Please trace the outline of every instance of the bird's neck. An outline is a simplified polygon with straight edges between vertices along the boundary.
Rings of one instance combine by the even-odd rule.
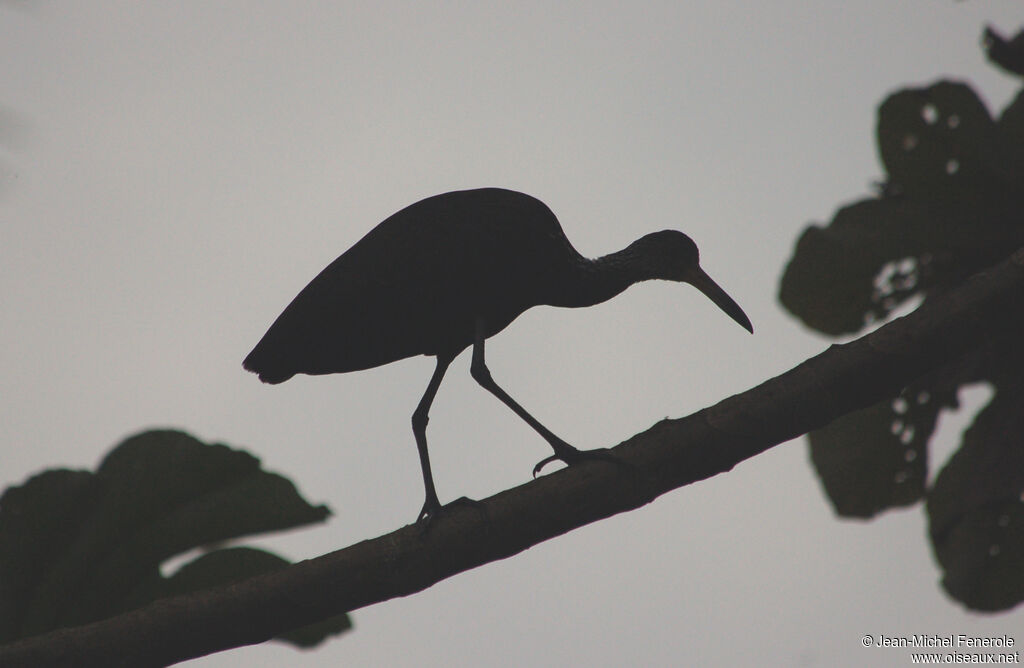
[[[560,302],[554,305],[572,307],[586,307],[606,301],[619,294],[634,283],[650,278],[636,261],[636,257],[630,247],[595,259],[579,258],[575,264],[572,279],[565,283],[565,291]]]

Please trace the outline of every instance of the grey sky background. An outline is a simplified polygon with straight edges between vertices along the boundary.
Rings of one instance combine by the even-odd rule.
[[[315,556],[413,521],[423,498],[409,419],[434,365],[422,357],[363,372],[262,385],[240,362],[299,288],[379,221],[412,201],[446,190],[495,185],[526,191],[548,203],[579,250],[590,257],[619,249],[646,232],[673,226],[690,234],[702,249],[702,265],[745,309],[756,327],[751,337],[692,288],[663,282],[640,284],[609,303],[584,310],[534,308],[488,343],[488,363],[497,381],[552,430],[578,447],[611,446],[667,416],[681,417],[784,371],[828,345],[780,311],[776,283],[801,227],[864,195],[881,172],[874,149],[875,107],[892,90],[945,77],[969,80],[995,113],[1007,103],[1015,83],[985,64],[977,39],[985,22],[1013,34],[1023,17],[1020,1],[961,2],[451,3],[95,2],[0,3],[0,395],[0,458],[5,485],[50,466],[91,467],[123,436],[164,425],[248,449],[335,513],[327,525],[257,542],[295,560]],[[190,662],[195,666],[909,665],[908,651],[860,647],[863,634],[1004,634],[1024,643],[1024,613],[984,616],[963,611],[941,592],[920,506],[866,523],[836,521],[811,470],[802,438],[712,479],[411,596],[354,612],[356,631],[309,654],[271,643]],[[525,481],[549,446],[469,377],[466,354],[454,363],[432,409],[428,435],[440,499],[484,497]],[[965,419],[945,417],[932,474],[959,438]],[[980,387],[963,395],[972,406],[988,396]]]

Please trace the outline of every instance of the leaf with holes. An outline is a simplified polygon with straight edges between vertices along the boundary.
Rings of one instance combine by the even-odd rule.
[[[811,225],[802,234],[780,282],[779,299],[784,306],[811,328],[830,335],[849,334],[885,317],[909,299],[954,282],[995,261],[1023,244],[1024,175],[1024,102],[1019,97],[995,123],[975,94],[964,84],[942,81],[928,87],[903,90],[888,97],[878,110],[878,147],[889,176],[882,194],[842,207],[826,227]]]
[[[901,199],[889,198],[860,201],[840,209],[827,227],[810,226],[801,236],[781,280],[779,298],[782,304],[808,326],[824,334],[839,335],[859,331],[868,323],[883,319],[894,309],[933,283],[932,255],[922,252],[922,246],[912,235],[900,232],[907,220],[938,220],[943,214],[929,206]]]
[[[886,175],[876,195],[842,207],[826,226],[810,225],[801,235],[780,282],[779,298],[782,305],[809,327],[829,335],[851,334],[891,315],[896,308],[915,298],[924,301],[1003,259],[1024,243],[1024,90],[994,119],[970,87],[961,82],[939,81],[927,87],[902,89],[886,98],[878,108],[877,147]],[[1008,388],[1024,374],[1019,332],[1020,309],[1008,309],[1006,327],[992,327],[982,345],[922,379],[896,398],[844,417],[809,435],[812,461],[838,514],[868,518],[889,507],[912,504],[928,493],[936,551],[945,568],[947,589],[977,608],[994,609],[998,606],[983,556],[977,549],[1016,554],[1013,540],[993,544],[987,532],[1007,522],[1016,527],[1017,515],[971,505],[971,498],[953,482],[971,470],[979,445],[970,456],[959,453],[944,471],[934,493],[926,491],[928,443],[941,407],[956,405],[956,390],[970,382],[987,381],[997,386],[997,393],[1012,392],[1020,414],[1024,399]],[[980,474],[972,483],[982,489],[986,482]],[[922,388],[929,399],[919,405]],[[1020,562],[1002,560],[1019,569]]]
[[[941,81],[929,87],[905,89],[889,96],[878,109],[877,137],[879,153],[891,181],[908,194],[932,194],[936,187],[947,187],[959,183],[948,178],[956,174],[987,177],[989,171],[997,166],[1000,154],[999,137],[995,124],[984,105],[970,87],[959,82]]]
[[[812,461],[836,511],[839,516],[869,518],[887,509],[912,504],[924,497],[927,474],[927,445],[941,409],[955,403],[955,398],[947,392],[919,387],[906,389],[900,396],[839,418],[826,427],[809,434]]]
[[[180,431],[149,431],[129,438],[110,452],[95,473],[51,469],[28,480],[24,485],[8,488],[0,499],[0,641],[6,641],[63,626],[79,624],[112,615],[138,603],[132,592],[161,580],[159,566],[165,560],[190,549],[246,535],[290,528],[324,520],[328,514],[326,507],[307,504],[287,478],[261,470],[258,458],[223,445],[207,445]]]
[[[1024,431],[1024,398],[1021,385],[999,388],[988,406],[981,411],[965,434],[963,444],[939,474],[928,498],[929,531],[936,557],[944,571],[943,585],[949,594],[972,609],[989,611],[1006,610],[1024,600],[1024,449],[1021,445],[1021,435]]]

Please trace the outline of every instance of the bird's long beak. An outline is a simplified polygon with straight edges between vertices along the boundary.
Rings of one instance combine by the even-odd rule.
[[[753,333],[753,328],[749,319],[739,305],[697,265],[690,271],[685,280],[699,290],[735,321],[751,333]]]

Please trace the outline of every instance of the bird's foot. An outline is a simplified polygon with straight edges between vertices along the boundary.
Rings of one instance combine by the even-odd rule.
[[[416,524],[423,524],[428,525],[437,517],[440,512],[442,507],[439,501],[436,497],[432,498],[428,497],[425,502],[420,512],[417,517]]]
[[[420,525],[421,528],[424,533],[430,529],[436,519],[456,506],[465,506],[477,509],[487,518],[486,509],[482,502],[463,496],[452,501],[442,506],[436,498],[431,499],[427,499],[417,518],[416,524]]]
[[[555,453],[540,461],[533,469],[534,479],[546,465],[554,461],[561,461],[570,466],[589,460],[600,460],[628,466],[628,464],[606,448],[601,448],[589,450],[580,450],[563,443],[555,448]]]

